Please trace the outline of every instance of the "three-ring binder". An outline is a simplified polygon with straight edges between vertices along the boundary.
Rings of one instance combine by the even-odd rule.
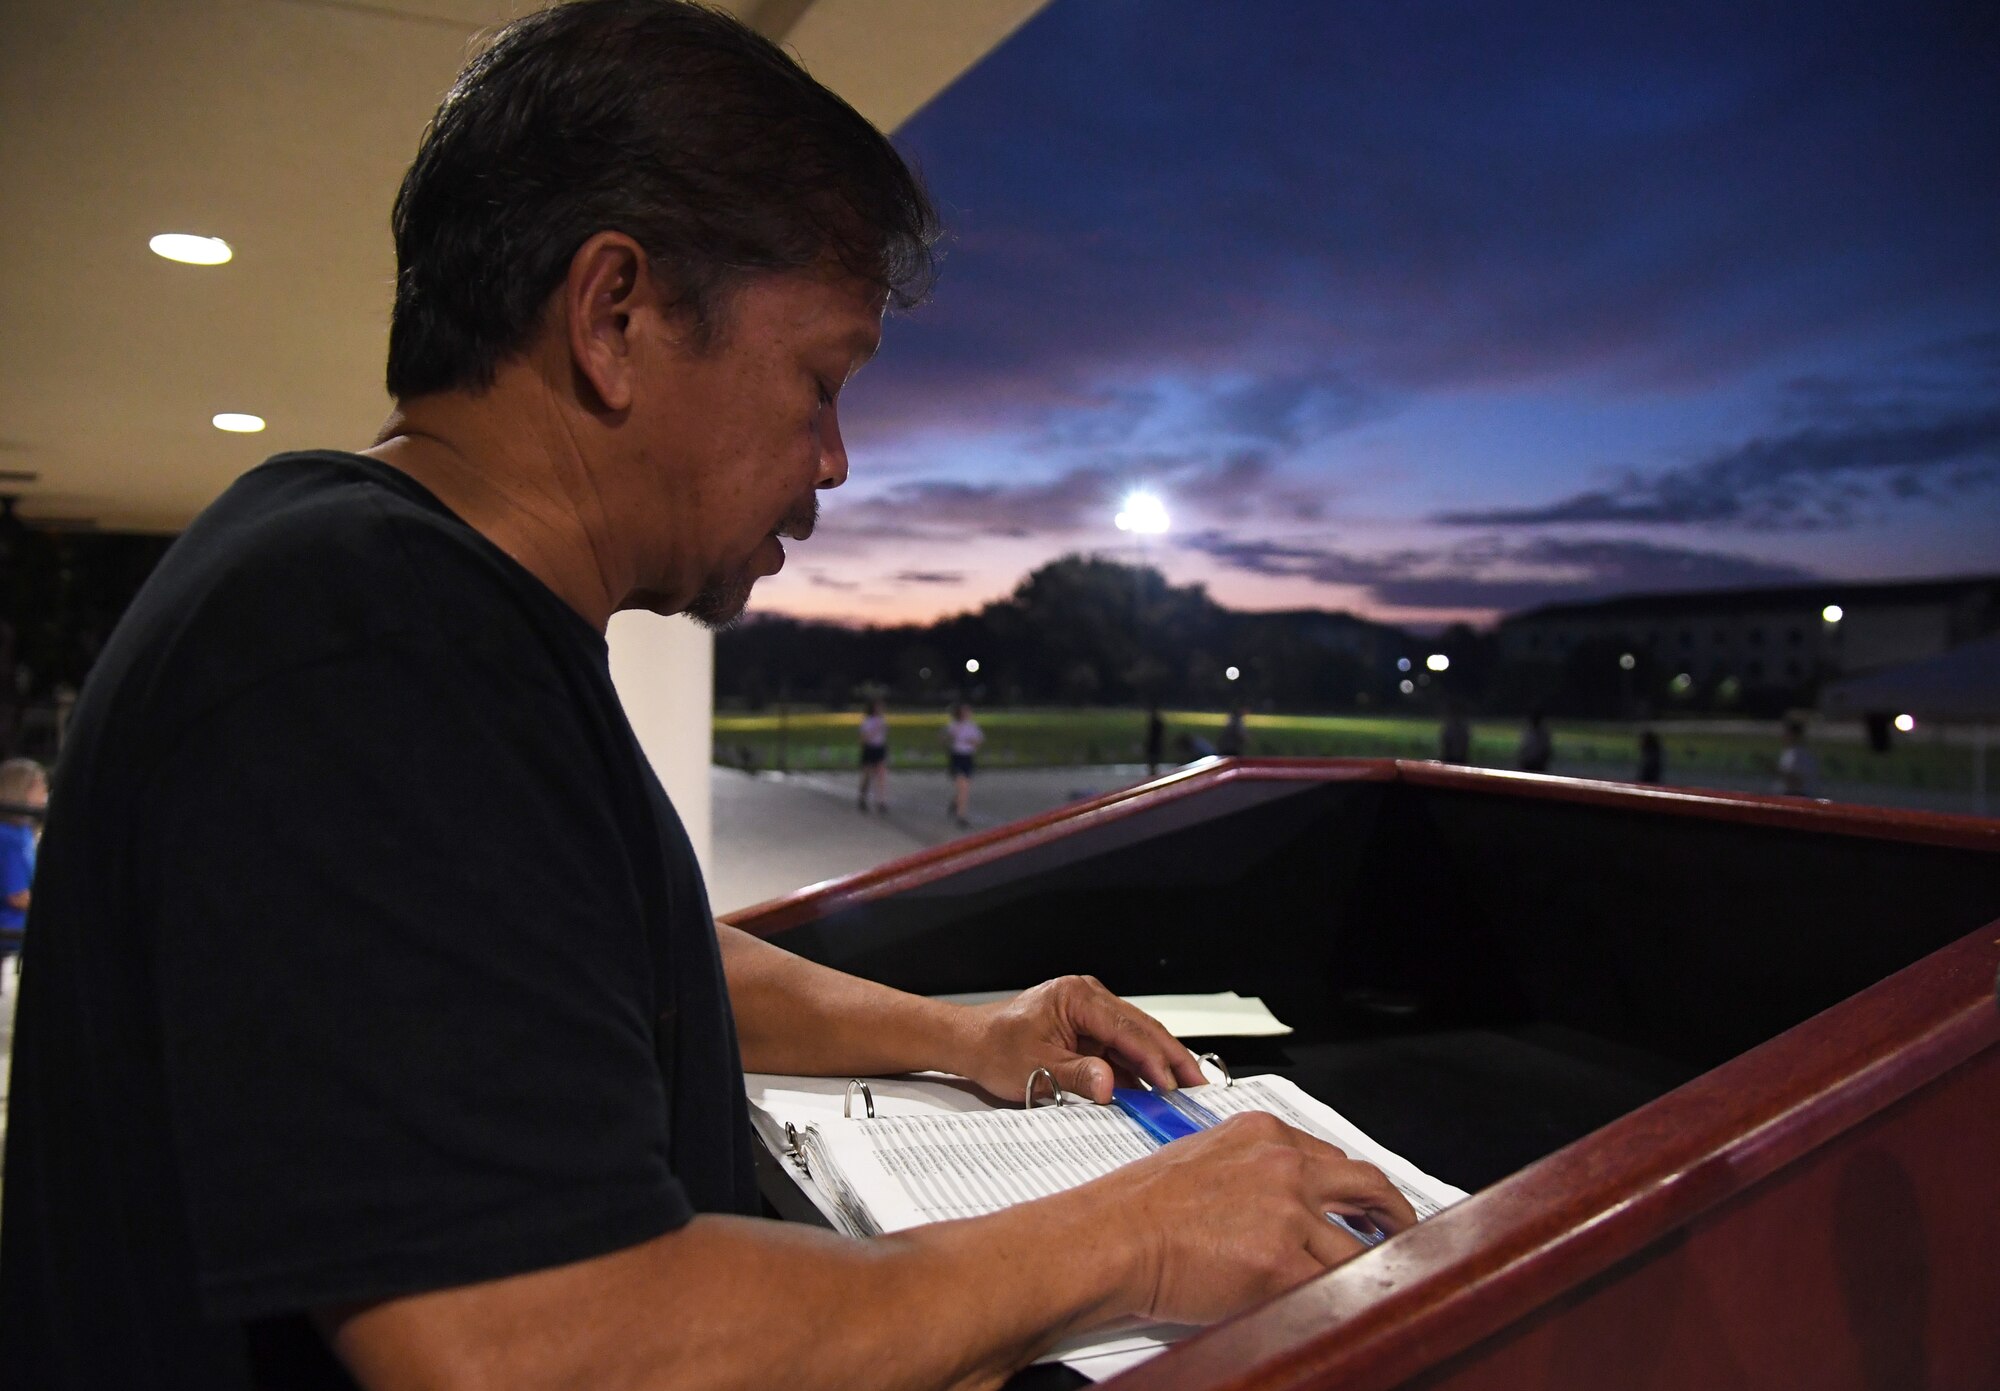
[[[1066,1104],[1066,1096],[1050,1069],[1044,1066],[1035,1069],[1029,1074],[1024,1091],[1024,1110],[1033,1110],[1038,1079],[1046,1079],[1056,1105],[1060,1107]]]
[[[783,1152],[809,1179],[812,1175],[808,1153],[808,1140],[815,1134],[815,1127],[809,1125],[801,1132],[791,1120],[784,1123],[785,1144]],[[872,1090],[867,1082],[859,1078],[851,1078],[848,1083],[843,1103],[843,1119],[853,1119],[852,1106],[857,1089],[863,1101],[865,1119],[875,1119],[876,1113]]]
[[[1067,1105],[1067,1096],[1048,1067],[1036,1067],[1029,1075],[1024,1088],[1023,1110],[1033,1110],[1040,1082],[1046,1080],[1048,1089],[1056,1106]],[[1222,1077],[1221,1085],[1226,1089],[1234,1086],[1233,1076],[1225,1061],[1217,1053],[1207,1052],[1196,1056],[1198,1063],[1210,1064]],[[866,1093],[865,1083],[851,1082],[849,1088],[850,1100],[854,1086],[861,1085]],[[868,1114],[873,1117],[872,1102]]]

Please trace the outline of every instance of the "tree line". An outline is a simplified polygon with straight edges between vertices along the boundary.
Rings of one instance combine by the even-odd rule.
[[[857,627],[776,617],[754,618],[717,636],[716,693],[723,707],[757,710],[780,704],[843,708],[876,696],[901,705],[941,706],[961,698],[988,705],[1136,706],[1364,713],[1523,715],[1534,709],[1565,717],[1642,718],[1697,711],[1771,716],[1814,700],[1817,679],[1763,687],[1679,681],[1674,665],[1610,639],[1587,641],[1546,660],[1508,659],[1495,635],[1460,624],[1425,636],[1344,613],[1310,610],[1243,612],[1219,605],[1200,584],[1171,585],[1159,571],[1098,556],[1068,555],[1032,571],[1006,598],[924,625]]]
[[[1199,584],[1171,585],[1159,571],[1095,556],[1069,555],[1034,570],[1005,598],[929,624],[858,628],[779,617],[754,618],[717,636],[717,697],[724,704],[756,709],[778,702],[841,705],[875,696],[906,704],[942,703],[961,698],[989,704],[1256,706],[1260,708],[1393,708],[1401,702],[1395,653],[1418,649],[1406,633],[1349,615],[1318,612],[1250,613],[1222,607]]]

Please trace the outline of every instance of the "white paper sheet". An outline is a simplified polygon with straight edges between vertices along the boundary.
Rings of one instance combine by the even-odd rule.
[[[861,1098],[854,1098],[852,1119],[842,1118],[849,1088],[845,1079],[813,1079],[751,1074],[746,1080],[754,1125],[775,1153],[785,1153],[785,1121],[810,1138],[811,1175],[801,1175],[801,1189],[838,1228],[855,1232],[903,1230],[929,1222],[982,1215],[1082,1184],[1145,1155],[1155,1148],[1119,1110],[1080,1102],[1028,1111],[994,1107],[984,1095],[963,1080],[936,1074],[868,1081],[876,1118],[863,1120]],[[1249,1110],[1266,1110],[1381,1168],[1424,1218],[1466,1195],[1382,1147],[1337,1113],[1283,1077],[1261,1076],[1186,1091],[1218,1117]],[[1068,1341],[1041,1360],[1062,1360],[1096,1381],[1150,1355],[1189,1330],[1130,1324]],[[866,1226],[841,1211],[841,1198],[867,1211]]]
[[[1156,1018],[1176,1038],[1281,1036],[1292,1033],[1293,1029],[1276,1018],[1260,997],[1245,997],[1233,991],[1205,994],[1142,995],[1125,997],[1128,1002]]]

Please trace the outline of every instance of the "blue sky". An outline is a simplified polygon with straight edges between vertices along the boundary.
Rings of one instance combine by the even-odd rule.
[[[1990,5],[1298,4],[1267,0],[1057,0],[898,133],[939,199],[950,234],[934,300],[890,325],[883,354],[851,384],[843,409],[852,481],[826,500],[822,532],[759,590],[759,608],[869,623],[932,617],[1003,595],[1035,564],[1072,550],[1134,554],[1110,520],[1129,487],[1159,491],[1175,520],[1146,558],[1238,608],[1331,607],[1421,625],[1630,590],[2000,570],[2000,26]]]

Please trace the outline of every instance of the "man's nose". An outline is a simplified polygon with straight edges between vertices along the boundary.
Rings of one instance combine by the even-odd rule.
[[[848,474],[848,459],[840,429],[836,407],[830,406],[824,412],[821,423],[819,466],[814,487],[822,489],[836,488],[846,481]]]

